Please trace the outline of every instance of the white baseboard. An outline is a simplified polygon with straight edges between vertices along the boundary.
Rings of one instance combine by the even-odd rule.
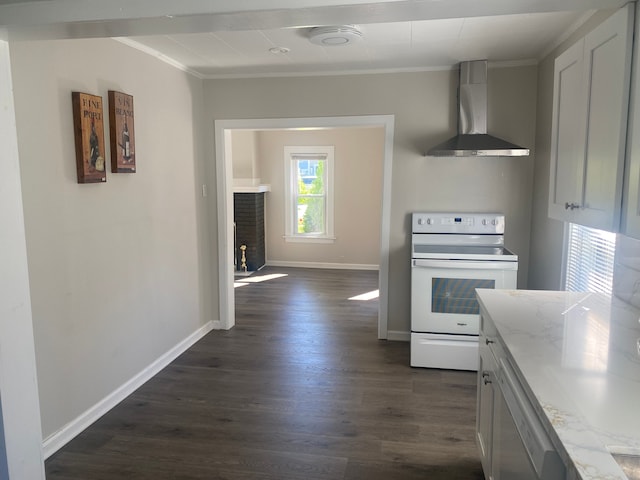
[[[278,267],[288,267],[307,268],[330,269],[366,270],[379,270],[379,265],[375,264],[351,264],[339,263],[317,262],[280,261],[276,260],[268,260],[266,263],[267,266]]]
[[[139,373],[99,402],[43,441],[43,453],[45,459],[49,457],[123,400],[164,368],[170,363],[213,329],[215,321],[210,321],[168,351]]]
[[[222,322],[219,320],[213,320],[212,322],[211,320],[212,330],[223,330],[224,328]]]
[[[402,341],[409,342],[411,337],[410,336],[410,332],[402,331],[388,331],[387,334],[387,340],[394,341]]]

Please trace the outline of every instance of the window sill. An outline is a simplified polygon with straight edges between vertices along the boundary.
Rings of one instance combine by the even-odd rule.
[[[297,236],[285,235],[283,237],[287,243],[310,243],[325,244],[334,243],[337,237],[331,236]]]

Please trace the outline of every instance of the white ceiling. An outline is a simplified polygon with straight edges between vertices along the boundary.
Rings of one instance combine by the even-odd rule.
[[[210,78],[230,76],[288,75],[373,71],[412,70],[449,67],[465,60],[488,59],[493,62],[517,62],[536,61],[585,18],[585,12],[561,12],[366,24],[357,26],[363,35],[361,41],[343,46],[322,46],[311,43],[308,38],[311,27],[240,31],[224,31],[204,33],[134,37],[129,39],[132,45],[155,52],[201,76]],[[289,52],[273,54],[269,51],[274,47],[284,47]]]
[[[204,78],[217,78],[247,76],[304,75],[384,71],[402,71],[447,68],[465,60],[486,59],[493,63],[536,62],[600,8],[617,8],[624,0],[249,0],[231,2],[224,0],[111,0],[107,3],[88,0],[0,0],[0,38],[11,40],[104,37],[119,37],[122,41]],[[363,34],[362,42],[340,47],[323,47],[311,43],[307,37],[312,26],[356,24]],[[277,54],[269,52],[272,47],[284,47],[288,52]]]

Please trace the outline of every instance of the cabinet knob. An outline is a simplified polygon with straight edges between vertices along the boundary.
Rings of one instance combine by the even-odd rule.
[[[484,385],[487,385],[492,383],[492,381],[487,377],[485,377],[483,381]]]
[[[488,345],[494,343],[494,341],[489,339],[490,338],[486,338],[485,341],[486,345]]]
[[[568,210],[572,210],[580,208],[580,205],[572,202],[571,203],[567,202],[565,204],[565,209]]]

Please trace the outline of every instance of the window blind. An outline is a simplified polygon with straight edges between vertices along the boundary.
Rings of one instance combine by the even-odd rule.
[[[320,153],[318,154],[298,154],[294,153],[289,156],[293,160],[326,160],[327,158],[327,154]]]
[[[565,279],[565,289],[571,291],[586,291],[602,293],[611,295],[612,291],[615,248],[616,238],[615,234],[575,224],[569,224],[568,235],[566,272]]]

